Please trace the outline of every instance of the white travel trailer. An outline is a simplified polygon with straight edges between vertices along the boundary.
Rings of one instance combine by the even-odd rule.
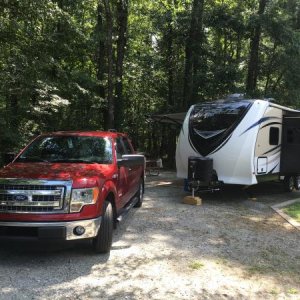
[[[222,100],[197,104],[191,106],[185,117],[179,137],[176,152],[176,158],[177,176],[188,180],[192,187],[209,187],[213,188],[221,184],[253,185],[261,182],[283,178],[287,189],[299,188],[300,160],[300,111],[278,105],[266,100],[250,100],[239,99],[235,100]]]

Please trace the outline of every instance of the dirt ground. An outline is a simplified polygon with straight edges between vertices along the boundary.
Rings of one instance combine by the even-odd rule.
[[[183,190],[181,181],[175,179],[175,173],[165,172],[159,176],[147,177],[146,192],[142,208],[132,210],[114,233],[113,247],[110,255],[94,255],[88,242],[72,245],[33,245],[29,243],[0,243],[0,299],[300,299],[300,231],[295,229],[272,210],[270,206],[283,201],[300,197],[300,192],[283,193],[280,184],[276,183],[259,185],[247,191],[234,187],[218,193],[202,195],[203,205],[193,206],[182,204],[181,200],[186,194]]]

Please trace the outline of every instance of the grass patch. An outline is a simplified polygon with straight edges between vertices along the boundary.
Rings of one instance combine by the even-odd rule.
[[[247,269],[248,273],[252,275],[255,274],[262,274],[267,272],[270,271],[270,267],[265,265],[255,265],[251,267],[250,267]]]
[[[216,262],[217,265],[222,265],[227,266],[231,263],[227,260],[225,259],[217,259]]]
[[[202,262],[198,261],[195,261],[189,264],[189,268],[193,269],[194,270],[198,270],[204,267],[204,264]]]
[[[295,202],[297,203],[294,203],[284,208],[283,207],[283,212],[285,213],[297,221],[300,222],[300,204],[299,202]]]
[[[272,289],[269,293],[272,295],[276,296],[279,295],[280,291],[277,289]]]
[[[293,288],[291,288],[286,292],[289,294],[293,295],[298,294],[298,290]]]

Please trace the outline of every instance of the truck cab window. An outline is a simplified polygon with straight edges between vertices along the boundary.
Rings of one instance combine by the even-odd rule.
[[[269,140],[269,144],[272,145],[278,145],[279,143],[279,128],[277,127],[270,127]]]
[[[125,148],[126,154],[133,154],[133,151],[127,139],[128,138],[123,138],[123,143]]]
[[[122,155],[126,154],[123,143],[122,142],[121,138],[117,138],[116,141],[116,149],[117,159],[121,159],[122,157]]]

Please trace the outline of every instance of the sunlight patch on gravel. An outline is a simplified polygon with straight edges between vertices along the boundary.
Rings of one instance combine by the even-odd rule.
[[[126,264],[134,266],[129,271],[121,268],[120,261],[116,264],[109,264],[104,268],[100,268],[88,276],[82,277],[68,283],[69,288],[76,286],[76,291],[74,295],[87,299],[91,297],[100,297],[105,289],[105,294],[108,299],[114,299],[114,295],[132,295],[127,299],[144,299],[149,296],[153,299],[195,299],[200,296],[219,297],[229,297],[233,299],[237,297],[242,297],[245,299],[258,299],[260,294],[265,293],[266,288],[271,291],[276,289],[276,283],[267,278],[263,278],[263,283],[251,276],[248,279],[242,278],[243,273],[240,268],[225,268],[221,265],[209,260],[202,260],[204,267],[199,270],[190,270],[187,265],[181,265],[188,262],[182,257],[179,263],[176,263],[176,257],[169,260],[160,261],[148,260],[138,260],[139,269],[132,258]],[[66,292],[66,296],[72,297],[72,292],[64,287]],[[60,290],[63,286],[57,285],[55,289]],[[88,287],[89,293],[84,292]]]
[[[268,203],[280,202],[284,194],[257,193],[257,201],[261,201],[261,205],[249,206],[246,195],[233,191],[220,194],[203,194],[203,206],[183,205],[181,201],[185,194],[181,187],[165,185],[159,186],[160,182],[170,182],[174,173],[168,173],[166,177],[148,178],[147,186],[143,206],[130,212],[114,233],[112,249],[110,255],[95,255],[89,245],[53,252],[24,253],[17,249],[0,250],[0,300],[15,299],[31,299],[35,300],[58,299],[101,299],[116,300],[120,299],[133,300],[155,299],[159,300],[242,299],[250,300],[262,299],[299,300],[300,282],[300,234],[269,208]]]

